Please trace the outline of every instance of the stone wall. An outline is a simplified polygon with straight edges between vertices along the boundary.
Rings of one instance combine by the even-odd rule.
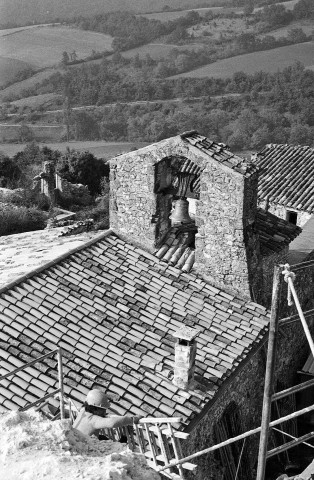
[[[227,286],[243,295],[250,297],[250,285],[255,286],[259,282],[257,272],[260,258],[259,251],[259,239],[253,228],[255,219],[257,202],[256,198],[257,174],[248,178],[213,162],[207,165],[201,175],[201,185],[200,198],[196,203],[196,224],[199,228],[196,237],[196,258],[195,267],[202,275],[206,279],[219,286]]]
[[[60,194],[59,198],[62,205],[67,204],[73,204],[85,206],[92,204],[92,198],[86,185],[78,184],[73,184],[69,182],[64,179],[61,179],[61,190],[57,189]]]
[[[68,207],[72,205],[79,205],[86,206],[91,204],[93,200],[90,194],[87,186],[80,184],[73,184],[62,178],[55,172],[55,168],[52,162],[45,162],[43,171],[33,179],[33,187],[32,192],[33,198],[42,203],[44,199],[54,205],[59,205],[64,207]]]
[[[287,263],[287,258],[289,247],[285,246],[280,252],[274,252],[271,254],[262,257],[261,263],[262,267],[261,270],[262,274],[261,278],[261,282],[257,289],[254,292],[254,297],[256,302],[266,307],[266,308],[270,308],[271,303],[273,282],[274,269],[275,265],[279,264],[283,264]]]
[[[233,403],[238,407],[241,429],[241,433],[259,426],[261,421],[267,342],[265,351],[264,346],[253,355],[251,359],[243,366],[238,366],[238,371],[226,387],[220,388],[217,399],[203,418],[192,430],[188,439],[182,443],[184,455],[189,455],[206,448],[217,443],[214,433],[214,427],[222,417],[227,407]],[[298,382],[296,373],[305,364],[309,351],[300,323],[284,327],[278,337],[278,344],[274,383],[275,390],[286,388]],[[219,453],[204,455],[192,461],[198,465],[196,474],[187,477],[196,480],[212,480],[223,479],[223,467],[220,462]],[[259,436],[255,434],[246,440],[246,458],[251,470],[251,475],[248,479],[255,478],[254,473],[256,466],[258,452]],[[244,443],[240,440],[240,449]],[[287,431],[290,425],[286,424]]]
[[[292,208],[286,208],[285,206],[269,202],[269,209],[268,207],[269,212],[285,220],[286,220],[287,216],[287,210],[297,212],[298,216],[297,217],[297,225],[302,228],[305,224],[312,216],[312,215],[306,212],[297,210]],[[265,201],[261,202],[260,203],[261,208],[265,208]]]

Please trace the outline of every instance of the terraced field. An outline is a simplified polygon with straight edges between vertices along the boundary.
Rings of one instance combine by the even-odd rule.
[[[297,28],[301,28],[306,35],[311,35],[314,30],[314,24],[313,20],[307,19],[303,19],[291,23],[288,25],[277,29],[270,32],[269,35],[273,36],[276,38],[282,37],[286,37],[289,32],[293,29]]]
[[[231,77],[234,73],[242,71],[248,74],[252,74],[258,71],[264,71],[269,73],[278,71],[299,61],[308,68],[314,69],[314,42],[308,42],[277,48],[272,50],[257,52],[241,55],[218,61],[194,70],[171,77],[169,78],[201,78],[205,77],[224,78]]]
[[[224,7],[222,6],[220,7],[207,7],[190,9],[178,11],[169,11],[144,14],[140,14],[140,16],[143,16],[149,19],[160,20],[158,21],[165,22],[172,21],[185,16],[191,11],[197,11],[201,16],[205,15],[208,11],[212,11],[215,13],[220,13]]]
[[[153,59],[158,60],[167,57],[170,51],[174,49],[183,50],[190,50],[195,51],[202,47],[202,45],[197,43],[193,44],[179,46],[174,44],[151,43],[126,51],[122,53],[123,57],[127,58],[131,58],[138,54],[140,58],[144,58],[148,53]]]
[[[18,30],[18,31],[4,35],[2,30],[0,49],[0,55],[7,58],[24,61],[39,68],[50,66],[54,65],[62,60],[62,54],[65,50],[69,53],[75,51],[78,59],[87,57],[91,54],[92,50],[99,51],[111,50],[112,38],[111,36],[93,32],[89,32],[65,26],[40,26],[36,28]]]
[[[26,62],[19,60],[15,59],[7,58],[0,56],[0,88],[9,82],[14,80],[17,74],[32,66]]]
[[[46,146],[52,149],[62,151],[60,152],[65,152],[67,147],[80,151],[89,151],[99,158],[111,158],[121,153],[128,152],[138,148],[144,147],[148,143],[138,142],[116,142],[94,141],[96,142],[88,141],[72,141],[70,142],[38,144],[41,146]],[[11,156],[15,155],[17,152],[21,151],[25,148],[26,144],[11,143],[8,143],[0,145],[0,151],[6,155]]]

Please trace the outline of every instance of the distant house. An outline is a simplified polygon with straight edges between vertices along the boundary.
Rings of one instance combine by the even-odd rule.
[[[65,350],[65,394],[80,403],[92,387],[103,387],[112,399],[112,411],[118,414],[139,414],[153,416],[182,416],[182,430],[190,434],[183,444],[184,452],[189,454],[256,426],[260,422],[269,313],[265,307],[253,301],[256,297],[268,306],[272,269],[276,261],[285,257],[289,243],[301,231],[298,227],[257,208],[257,168],[236,156],[225,147],[192,131],[110,160],[110,214],[111,230],[104,232],[89,232],[74,236],[60,236],[61,230],[55,229],[0,239],[0,282],[0,335],[1,375],[34,359],[59,345]],[[57,386],[56,361],[48,359],[0,385],[1,410],[16,409],[43,396]],[[257,456],[257,437],[248,442],[219,450],[214,456],[199,457],[195,480],[234,480],[241,455],[238,480],[251,479]],[[277,386],[287,387],[294,383],[296,371],[303,366],[308,354],[307,343],[298,324],[285,326],[278,345]],[[175,349],[178,344],[184,349],[187,343],[184,331],[197,338],[193,357],[187,347],[185,363],[176,363]],[[297,277],[296,288],[302,287],[302,304],[311,304],[313,285],[309,278]],[[196,198],[195,222],[190,220],[187,198]]]
[[[254,161],[260,169],[258,193],[258,202],[260,206],[264,208],[267,206],[268,210],[275,215],[301,227],[310,219],[314,212],[314,149],[307,146],[297,146],[269,144],[260,152],[255,156]]]

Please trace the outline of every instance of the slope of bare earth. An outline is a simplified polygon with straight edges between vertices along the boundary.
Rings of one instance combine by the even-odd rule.
[[[56,480],[72,480],[76,479],[97,480],[160,480],[159,475],[147,466],[145,456],[140,454],[129,452],[124,445],[110,440],[106,441],[100,441],[96,438],[89,437],[72,428],[68,420],[62,420],[52,422],[33,410],[25,412],[14,411],[0,415],[1,436],[0,441],[0,464],[1,478],[11,480]]]
[[[261,51],[233,57],[215,62],[194,70],[170,77],[168,78],[201,78],[205,77],[224,78],[230,77],[235,73],[241,71],[248,74],[252,74],[259,71],[264,71],[270,73],[279,71],[299,61],[308,68],[314,69],[314,41],[286,46],[266,51]]]

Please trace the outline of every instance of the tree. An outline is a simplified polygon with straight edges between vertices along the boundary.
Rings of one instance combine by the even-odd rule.
[[[288,40],[292,42],[293,43],[301,43],[307,41],[307,37],[302,28],[293,28],[289,30],[287,36]]]
[[[89,152],[76,152],[78,151],[68,149],[65,155],[61,156],[57,163],[56,168],[61,177],[72,183],[77,183],[87,185],[92,196],[94,196],[101,193],[102,185],[102,179],[109,176],[109,165],[101,159],[97,159],[94,155]]]
[[[21,171],[15,160],[8,157],[4,155],[0,152],[0,187],[11,188],[16,188],[16,183],[21,176]]]
[[[75,140],[95,140],[99,139],[99,128],[96,120],[92,116],[82,110],[81,112],[76,112],[74,121],[75,125]]]
[[[70,58],[67,52],[65,50],[62,55],[62,64],[64,65],[68,65],[69,61],[70,61]]]
[[[31,142],[34,138],[34,133],[30,127],[24,123],[22,123],[18,131],[18,137],[19,141],[23,143],[27,142]]]
[[[293,12],[294,16],[298,19],[305,18],[313,18],[314,16],[314,5],[313,0],[299,0],[299,1],[294,7]]]

